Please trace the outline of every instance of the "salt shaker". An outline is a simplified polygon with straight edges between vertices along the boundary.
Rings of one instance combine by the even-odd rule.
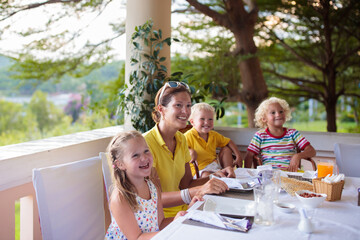
[[[298,226],[299,231],[301,231],[307,233],[312,233],[313,231],[313,226],[311,221],[308,217],[304,208],[300,208],[299,210],[300,216],[301,217],[300,222]]]

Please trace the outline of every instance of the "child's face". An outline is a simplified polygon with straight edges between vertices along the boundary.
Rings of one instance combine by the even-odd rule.
[[[284,109],[282,108],[280,104],[276,103],[272,103],[274,104],[270,104],[263,119],[263,120],[269,128],[276,127],[280,127],[282,128],[286,120],[285,113]]]
[[[117,161],[117,165],[121,170],[125,170],[128,176],[131,180],[135,178],[142,178],[146,177],[150,175],[153,162],[153,158],[148,146],[147,146],[146,142],[143,138],[137,137],[126,141],[123,146],[124,150],[124,155],[122,161]]]
[[[200,134],[206,134],[210,132],[213,128],[214,122],[214,114],[212,111],[204,110],[199,110],[195,116],[190,121],[193,126],[197,131]]]

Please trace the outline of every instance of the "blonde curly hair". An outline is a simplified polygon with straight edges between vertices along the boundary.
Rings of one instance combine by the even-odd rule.
[[[254,122],[255,120],[255,125],[260,128],[266,128],[267,126],[265,122],[263,122],[263,118],[265,117],[266,112],[268,109],[269,105],[276,103],[277,103],[283,108],[285,115],[286,121],[288,121],[292,118],[290,108],[288,103],[283,99],[281,99],[276,97],[272,97],[263,101],[258,107],[255,112],[255,117]]]

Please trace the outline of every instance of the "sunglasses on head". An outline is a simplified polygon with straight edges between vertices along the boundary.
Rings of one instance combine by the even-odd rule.
[[[172,81],[170,81],[166,83],[163,87],[161,92],[159,96],[158,103],[159,105],[160,103],[160,101],[164,93],[166,88],[170,87],[171,88],[177,88],[182,86],[185,87],[190,93],[190,89],[189,87],[186,83],[182,82]]]

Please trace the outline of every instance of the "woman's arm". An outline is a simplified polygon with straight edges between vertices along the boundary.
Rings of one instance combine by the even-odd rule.
[[[222,193],[228,190],[228,186],[222,181],[214,178],[209,181],[209,178],[193,179],[191,173],[190,167],[187,162],[185,165],[185,174],[180,183],[179,189],[184,189],[188,188],[189,190],[190,197],[198,196],[201,197],[206,194],[217,194]],[[181,197],[180,191],[175,191],[171,192],[162,192],[163,206],[164,208],[177,206],[185,204]]]
[[[295,172],[297,171],[301,160],[302,159],[310,158],[315,156],[316,154],[316,152],[314,148],[310,144],[305,147],[305,149],[301,152],[296,154],[295,153],[291,159],[290,164],[288,168],[288,171]]]
[[[134,213],[130,207],[127,201],[121,196],[119,196],[118,190],[114,190],[111,196],[110,201],[110,208],[112,216],[115,218],[117,224],[122,232],[126,237],[126,238],[130,240],[135,239],[143,239],[145,240],[150,239],[155,236],[157,232],[146,233],[142,233],[135,218]]]
[[[214,179],[209,180],[209,178],[208,177],[204,178],[194,179],[192,178],[190,166],[187,162],[185,165],[185,174],[180,183],[180,189],[184,189],[189,188],[189,192],[192,199],[196,195],[201,197],[206,194],[217,194],[222,193],[229,189],[227,185],[222,181],[214,178]],[[223,173],[224,175],[227,173]]]

